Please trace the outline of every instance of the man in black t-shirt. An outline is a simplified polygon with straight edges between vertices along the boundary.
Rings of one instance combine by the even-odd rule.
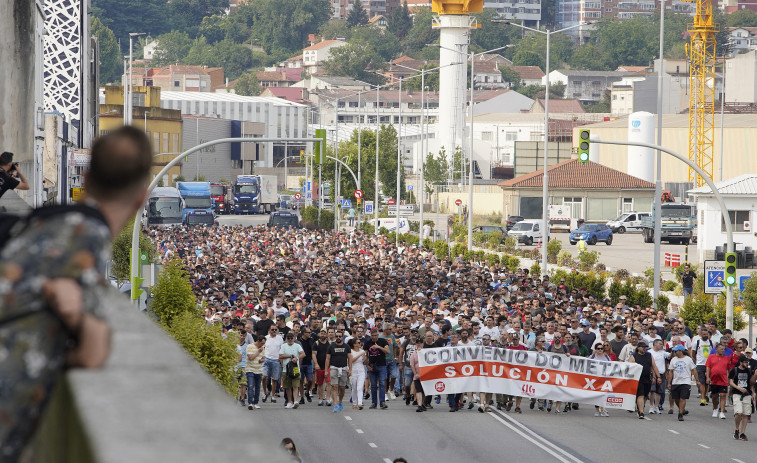
[[[690,268],[690,264],[685,264],[685,269],[680,278],[681,280],[683,290],[683,294],[685,298],[691,296],[693,292],[693,288],[694,280],[698,277]]]
[[[752,412],[752,390],[757,373],[750,368],[749,363],[749,358],[745,355],[741,355],[738,360],[738,365],[729,372],[729,384],[733,392],[733,402],[735,421],[734,439],[748,440],[745,431],[750,416]]]
[[[372,328],[370,339],[363,347],[367,352],[368,363],[367,367],[371,385],[371,397],[372,403],[370,409],[377,409],[377,398],[382,410],[389,407],[385,404],[386,376],[387,371],[386,364],[386,356],[389,352],[388,341],[383,338],[379,338],[379,332],[377,328]]]
[[[326,374],[325,365],[330,343],[328,340],[326,329],[322,329],[319,334],[318,340],[313,344],[312,355],[314,366],[314,374],[317,387],[317,392],[319,400],[318,406],[323,406],[327,396],[327,391],[324,391],[324,385]],[[327,405],[331,406],[331,401],[329,398]]]
[[[0,156],[0,198],[8,190],[14,189],[21,190],[29,190],[30,186],[26,178],[19,169],[18,164],[13,164],[13,154],[9,152],[3,152]]]
[[[349,353],[350,349],[348,345],[344,343],[342,336],[337,336],[335,342],[329,346],[326,358],[326,369],[330,378],[331,392],[334,404],[333,412],[343,411],[342,401],[344,396],[346,385],[349,380],[348,370],[351,361]]]
[[[305,326],[302,330],[297,341],[302,347],[305,354],[305,356],[300,363],[300,368],[303,380],[300,384],[300,403],[303,404],[305,399],[309,402],[311,402],[310,390],[312,389],[314,381],[314,373],[313,356],[312,358],[314,340],[312,336],[311,327]]]
[[[268,318],[267,309],[261,309],[258,314],[260,318],[260,320],[256,322],[254,327],[254,331],[256,335],[264,335],[268,334],[270,327],[275,323],[270,319]]]

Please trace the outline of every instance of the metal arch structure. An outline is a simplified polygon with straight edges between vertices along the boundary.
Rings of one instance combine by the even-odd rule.
[[[718,27],[714,20],[712,2],[708,0],[686,0],[696,2],[696,12],[694,16],[694,22],[689,24],[687,29],[691,37],[687,52],[690,63],[689,80],[689,160],[700,168],[712,179],[713,173],[715,89],[716,37]],[[698,187],[705,185],[705,181],[694,169],[689,168],[688,180]]]

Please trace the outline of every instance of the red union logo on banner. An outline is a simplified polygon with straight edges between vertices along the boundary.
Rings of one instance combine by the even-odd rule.
[[[445,390],[445,384],[442,382],[440,381],[435,384],[435,389],[436,391],[441,393],[442,392]]]
[[[534,396],[536,392],[534,387],[531,385],[523,385],[521,390],[524,395],[529,396]]]

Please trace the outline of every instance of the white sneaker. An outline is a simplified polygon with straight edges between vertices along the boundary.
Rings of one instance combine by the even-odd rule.
[[[722,419],[726,419],[726,417],[725,413],[721,412],[719,414],[719,418]]]
[[[595,411],[594,416],[595,417],[599,417],[601,416],[599,411]]]
[[[606,410],[602,412],[602,416],[604,417],[608,417],[610,416],[608,411]]]
[[[292,403],[288,403],[285,408],[289,409],[293,409],[294,408],[294,404]]]
[[[389,391],[387,394],[389,400],[395,400],[396,396],[394,396],[393,392]]]
[[[713,410],[712,417],[713,418],[717,418],[718,416],[718,410]]]
[[[253,410],[254,408],[255,407],[251,404],[250,404],[247,406],[248,410]]]
[[[648,413],[649,414],[654,414],[658,411],[656,411],[656,407],[654,407],[650,406]]]
[[[256,409],[261,409],[261,407],[259,405],[255,404],[254,407]]]

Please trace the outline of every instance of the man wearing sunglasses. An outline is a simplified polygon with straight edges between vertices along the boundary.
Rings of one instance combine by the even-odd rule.
[[[263,403],[264,403],[270,398],[272,403],[276,403],[275,395],[278,394],[279,383],[282,369],[279,357],[281,348],[284,342],[283,338],[278,335],[278,330],[276,326],[271,326],[266,337],[265,348],[265,361],[263,367],[263,377],[262,381],[264,393]],[[270,380],[271,388],[268,390],[268,380]]]

